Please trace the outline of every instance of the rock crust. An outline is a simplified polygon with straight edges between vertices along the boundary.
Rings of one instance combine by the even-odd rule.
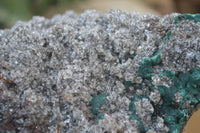
[[[0,132],[48,132],[52,133],[57,132],[98,133],[102,132],[121,133],[121,132],[132,133],[141,131],[162,133],[167,132],[172,129],[166,121],[165,117],[158,108],[166,102],[162,98],[161,90],[156,88],[160,85],[170,87],[173,81],[166,76],[159,80],[159,75],[166,70],[173,72],[187,72],[194,68],[200,69],[200,23],[184,20],[184,24],[178,24],[173,19],[179,14],[172,14],[160,17],[150,14],[142,15],[138,13],[115,10],[111,10],[106,14],[93,10],[89,10],[79,15],[71,11],[67,12],[63,15],[57,15],[50,19],[42,17],[33,17],[33,19],[27,22],[18,22],[10,29],[0,30]],[[161,62],[159,65],[152,66],[152,83],[148,80],[137,75],[144,58],[151,58],[159,50],[163,50],[160,52]],[[134,96],[142,97],[133,102],[136,108],[135,114],[138,115],[139,120],[130,118],[131,113],[130,105]],[[178,92],[174,94],[179,103],[183,98],[182,92]],[[95,105],[91,101],[95,96],[99,98],[103,92],[105,97],[95,101]],[[170,38],[164,38],[169,30],[171,31]],[[193,106],[188,105],[185,108],[193,110]],[[91,113],[95,106],[98,113]],[[128,87],[124,86],[126,81],[130,81]],[[141,129],[140,121],[145,129]],[[153,85],[155,89],[150,88]]]

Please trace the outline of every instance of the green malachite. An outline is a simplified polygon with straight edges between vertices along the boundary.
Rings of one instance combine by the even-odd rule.
[[[91,101],[90,102],[91,107],[92,105],[92,109],[91,110],[94,115],[95,115],[99,112],[98,111],[101,107],[102,106],[105,104],[106,97],[109,95],[103,92],[99,92],[101,93],[99,95],[95,95],[93,96]]]
[[[186,20],[193,21],[196,23],[200,22],[200,14],[182,14],[180,15],[179,15],[175,17],[174,16],[174,21],[179,24],[180,24],[182,20]]]
[[[139,118],[137,114],[136,115],[136,110],[135,103],[137,100],[143,98],[139,96],[134,96],[131,101],[129,105],[129,109],[131,112],[130,119],[135,120],[137,120],[137,123],[139,127],[140,131],[141,132],[145,132],[145,128],[143,123],[142,122]]]
[[[96,117],[96,122],[98,123],[100,119],[104,119],[104,113],[99,113]]]
[[[176,77],[173,72],[167,71],[161,74],[164,75],[172,79],[172,84],[169,88],[164,86],[159,86],[158,89],[160,92],[163,99],[163,104],[160,110],[161,114],[164,116],[166,124],[167,122],[170,129],[170,133],[176,133],[180,132],[187,119],[189,119],[189,114],[188,110],[184,108],[184,103],[188,101],[189,100],[190,101],[190,105],[192,105],[196,108],[200,101],[200,69],[197,69],[195,68],[190,71],[192,72],[183,73],[179,73]],[[180,92],[183,97],[183,100],[177,104],[176,100],[174,99],[174,95],[176,92]]]
[[[156,52],[153,57],[149,58],[144,58],[142,59],[142,63],[140,67],[139,66],[138,76],[139,76],[144,79],[151,80],[151,77],[155,74],[151,73],[153,72],[153,70],[152,66],[158,65],[160,64],[162,60],[161,61],[161,56],[160,54],[161,50],[160,50]]]
[[[157,88],[160,92],[163,102],[162,106],[155,108],[154,112],[160,112],[160,116],[164,119],[164,123],[169,127],[169,133],[180,133],[185,123],[189,118],[190,113],[188,109],[184,108],[184,104],[189,101],[190,105],[197,107],[200,101],[200,69],[194,68],[189,72],[185,73],[181,72],[177,73],[166,70],[160,73],[159,78],[165,76],[171,79],[172,83],[170,87],[162,86],[154,86],[152,82],[152,76],[154,76],[153,71],[153,66],[160,65],[162,61],[161,58],[161,53],[162,49],[159,49],[153,56],[149,58],[143,58],[141,64],[139,68],[138,75],[144,80],[149,80],[151,84],[151,89]],[[104,119],[104,113],[98,113],[99,109],[105,104],[106,97],[109,95],[102,92],[99,94],[93,96],[91,101],[89,102],[92,107],[91,111],[96,117],[96,122],[98,123],[100,119]],[[150,99],[146,96],[133,96],[133,97],[129,105],[129,109],[131,113],[130,115],[130,119],[137,120],[138,125],[141,132],[146,132],[148,128],[144,126],[143,122],[140,119],[136,113],[135,102],[139,99],[146,98]],[[182,14],[175,17],[174,20],[175,22],[180,24],[182,20],[194,21],[195,23],[200,22],[200,14]],[[141,86],[141,84],[133,83],[130,81],[124,81],[124,85],[126,89],[132,86]],[[168,30],[163,40],[164,45],[166,45],[168,40],[171,38],[171,30]],[[177,92],[181,93],[183,99],[178,103],[174,97]],[[152,120],[156,119],[157,114],[152,114]],[[152,102],[153,106],[157,106]]]
[[[125,88],[127,89],[132,86],[133,86],[133,83],[130,81],[125,81],[124,84]]]
[[[155,112],[160,112],[161,116],[163,117],[165,122],[168,126],[169,130],[169,133],[180,133],[185,123],[189,118],[189,113],[193,113],[188,111],[188,109],[184,108],[184,103],[189,101],[191,106],[197,107],[200,101],[200,69],[194,68],[189,72],[185,73],[181,72],[177,73],[166,70],[161,73],[159,77],[161,78],[164,76],[166,76],[172,80],[172,84],[170,87],[162,86],[158,86],[157,88],[160,92],[163,102],[162,106],[159,108],[155,108],[158,109],[153,111]],[[151,57],[149,58],[143,58],[141,64],[139,68],[138,74],[142,79],[146,79],[150,81],[152,86],[154,86],[151,88],[156,88],[152,83],[153,70],[153,66],[159,65],[162,62],[160,52],[161,54],[162,49],[158,51]],[[137,99],[141,99],[143,97],[138,96],[134,96],[129,106],[129,110],[133,113],[130,115],[130,119],[134,119],[137,120],[140,128],[140,131],[145,131],[144,125],[138,117],[135,112],[135,104],[134,104]],[[175,22],[180,23],[181,19],[190,20],[194,20],[195,23],[200,21],[200,14],[193,15],[189,14],[183,14],[174,18]],[[178,104],[174,97],[175,93],[178,93],[176,92],[180,92],[183,98],[183,100],[181,100]],[[171,36],[171,31],[169,30],[163,40],[164,44],[166,44],[166,42]],[[127,88],[134,85],[131,81],[126,81],[125,83],[125,87]],[[154,119],[154,116],[152,116],[152,119]]]
[[[190,101],[190,105],[192,105],[196,108],[200,101],[200,69],[193,68],[190,72],[184,73],[180,73],[176,75],[175,74],[174,72],[169,71],[165,71],[160,74],[160,78],[164,76],[166,76],[172,79],[172,84],[170,87],[162,86],[158,86],[157,90],[159,90],[163,100],[163,105],[159,108],[155,108],[158,109],[153,111],[155,112],[160,112],[162,117],[163,117],[166,124],[168,125],[169,129],[169,133],[180,133],[185,123],[189,118],[189,113],[193,113],[188,111],[189,110],[184,108],[184,103],[188,101],[189,100]],[[141,132],[145,129],[142,122],[141,121],[135,113],[135,104],[134,104],[137,99],[141,99],[143,97],[135,96],[134,96],[129,106],[129,110],[133,113],[130,116],[131,119],[133,119],[137,120],[140,127]],[[176,92],[180,92],[184,99],[177,104],[176,99],[175,101],[174,96]],[[151,58],[150,61],[148,62],[151,62]],[[146,63],[142,62],[145,63],[141,65],[143,65]],[[150,82],[152,82],[151,79]],[[152,65],[151,68],[152,70]]]

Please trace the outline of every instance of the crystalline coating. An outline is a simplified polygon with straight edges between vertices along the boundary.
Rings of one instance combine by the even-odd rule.
[[[164,18],[149,14],[143,15],[136,13],[117,10],[111,10],[105,14],[93,10],[89,10],[79,15],[71,11],[67,12],[63,15],[58,15],[48,20],[43,17],[35,17],[31,20],[27,22],[18,22],[10,29],[0,30],[0,132],[67,132],[71,133],[88,132],[123,132],[127,133],[144,132],[154,132],[158,133],[173,132],[181,132],[186,122],[198,106],[200,99],[200,31],[199,15],[187,15],[173,14],[162,17]],[[181,24],[176,22],[181,20]]]

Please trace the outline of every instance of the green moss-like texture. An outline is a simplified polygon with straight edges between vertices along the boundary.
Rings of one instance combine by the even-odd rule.
[[[161,54],[161,50],[158,50],[152,57],[148,58],[143,58],[141,66],[139,67],[138,76],[139,76],[143,79],[148,79],[146,80],[152,81],[151,79],[154,74],[153,73],[153,66],[159,65],[162,62],[160,52]],[[131,112],[130,119],[135,120],[137,120],[138,125],[140,130],[140,132],[146,132],[143,122],[140,120],[136,113],[135,101],[138,101],[136,100],[143,98],[140,96],[134,96],[132,99],[130,104],[129,105],[129,109]],[[125,85],[125,88],[135,85],[130,81],[126,81],[124,85]],[[138,84],[139,86],[141,85],[139,84]],[[154,86],[151,87],[154,88]]]
[[[180,24],[182,20],[185,20],[194,21],[195,23],[200,22],[200,14],[182,14],[180,15],[179,15],[175,17],[174,16],[174,20],[175,22]]]
[[[190,118],[188,114],[192,112],[189,112],[187,108],[186,110],[184,107],[185,102],[189,101],[191,106],[192,104],[195,108],[200,101],[200,69],[193,68],[190,72],[186,73],[179,73],[177,76],[174,72],[168,71],[164,71],[164,72],[160,74],[160,78],[164,76],[166,76],[172,79],[173,84],[169,88],[164,86],[159,86],[158,89],[160,92],[163,99],[163,103],[161,108],[157,108],[156,112],[160,112],[161,114],[164,118],[165,123],[168,125],[169,129],[169,133],[179,133],[182,129],[183,125],[184,125],[186,120]],[[150,80],[151,82],[151,78],[153,75],[152,70],[153,72],[153,70],[152,66],[161,64],[160,50],[153,57],[149,58],[143,58],[142,64],[141,64],[138,75],[142,77],[144,79]],[[130,105],[130,111],[133,112],[130,117],[139,121],[140,125],[142,125],[140,120],[138,119],[137,115],[134,114],[135,108],[134,103],[134,99]],[[183,100],[179,102],[178,103],[174,97],[174,96],[176,92],[180,92],[183,98]]]
[[[196,108],[198,104],[200,101],[200,69],[193,68],[190,72],[184,73],[180,73],[176,75],[174,72],[168,71],[164,71],[164,72],[160,74],[160,78],[164,76],[166,76],[172,79],[173,84],[169,87],[162,86],[158,86],[158,90],[160,91],[163,101],[161,108],[155,108],[158,109],[153,112],[160,112],[163,117],[166,124],[168,125],[169,129],[169,133],[180,133],[184,124],[189,118],[189,112],[188,108],[184,107],[187,101],[188,102],[190,103],[190,106],[194,106]],[[143,124],[135,113],[135,107],[134,102],[140,97],[134,97],[130,104],[129,108],[132,113],[130,116],[131,119],[133,119],[137,120],[141,129],[139,129],[143,132],[144,128]],[[180,92],[183,98],[180,102],[177,102],[175,98],[175,93],[178,93],[176,92]],[[150,79],[151,73],[146,73],[149,77],[146,79]],[[148,63],[151,64],[150,62],[152,58],[150,58]],[[150,64],[149,66],[152,71],[152,67]],[[142,64],[141,66],[146,63]],[[159,62],[155,63],[158,64]],[[150,71],[145,71],[148,72]]]
[[[149,58],[143,58],[141,66],[139,68],[138,76],[139,76],[144,79],[151,80],[151,78],[154,74],[152,73],[153,71],[152,65],[153,66],[160,64],[162,60],[161,61],[161,56],[160,54],[161,50],[160,50],[156,52],[153,57]]]
[[[195,68],[190,71],[192,72],[185,73],[181,73],[176,76],[168,71],[164,74],[167,76],[172,79],[173,83],[169,88],[164,86],[160,86],[159,85],[158,90],[160,90],[163,100],[163,104],[160,111],[164,117],[165,118],[165,122],[169,125],[170,131],[170,132],[174,133],[178,132],[177,133],[181,131],[182,127],[185,123],[185,121],[189,118],[188,113],[188,109],[185,109],[184,104],[189,101],[190,103],[191,106],[192,104],[195,108],[200,101],[200,69],[195,69]],[[179,102],[178,103],[174,97],[174,96],[176,92],[180,92],[183,98],[184,99]]]
[[[174,78],[175,76],[175,72],[173,72],[166,70],[168,71],[165,71],[160,74],[160,78],[163,78],[161,77],[166,76],[170,78]]]
[[[90,103],[92,107],[91,112],[92,110],[92,112],[95,116],[98,112],[98,111],[101,107],[102,106],[105,104],[106,97],[109,96],[105,93],[101,92],[100,93],[99,95],[95,95],[93,96],[91,101],[90,102]]]
[[[161,79],[164,75],[172,80],[172,84],[170,87],[162,86],[158,86],[158,88],[157,88],[160,92],[163,102],[162,106],[155,108],[154,112],[160,112],[160,114],[164,119],[165,124],[167,125],[169,129],[169,133],[180,133],[185,123],[189,118],[189,115],[193,112],[190,112],[186,106],[186,102],[188,102],[191,104],[188,106],[192,106],[196,108],[198,104],[200,101],[200,69],[193,68],[190,72],[185,73],[181,72],[176,73],[168,70],[165,71],[160,74]],[[158,65],[162,62],[160,52],[161,54],[162,49],[155,53],[153,57],[149,58],[143,58],[141,66],[139,68],[138,74],[141,78],[149,80],[151,83],[151,88],[155,88],[155,87],[152,83],[153,70],[153,66]],[[132,113],[130,116],[131,119],[133,119],[137,120],[140,128],[140,131],[143,132],[145,131],[144,125],[138,117],[135,112],[135,101],[141,97],[136,96],[135,95],[130,104],[129,109]],[[194,22],[199,22],[199,15],[190,15],[186,14],[184,15],[180,15],[173,19],[177,22],[180,23],[180,18],[183,18],[189,20],[194,20]],[[165,45],[170,38],[171,36],[171,32],[169,29],[163,40],[163,41]],[[181,101],[177,101],[175,97],[175,93],[179,92],[183,98]],[[129,87],[133,85],[133,83],[129,81],[128,81],[126,82],[125,83],[125,88]],[[154,118],[153,117],[152,115],[152,121]]]

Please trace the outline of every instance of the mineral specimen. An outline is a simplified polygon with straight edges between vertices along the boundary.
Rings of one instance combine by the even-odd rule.
[[[180,133],[184,128],[187,121],[198,106],[200,101],[200,19],[199,14],[173,14],[160,17],[149,14],[142,15],[138,13],[129,12],[117,10],[111,10],[105,14],[93,10],[89,10],[79,15],[71,11],[63,15],[58,15],[49,20],[42,17],[33,17],[33,19],[27,22],[18,22],[10,29],[0,30],[0,132],[22,132],[79,133],[100,133],[104,132],[117,133],[135,133],[139,132],[156,133]]]

